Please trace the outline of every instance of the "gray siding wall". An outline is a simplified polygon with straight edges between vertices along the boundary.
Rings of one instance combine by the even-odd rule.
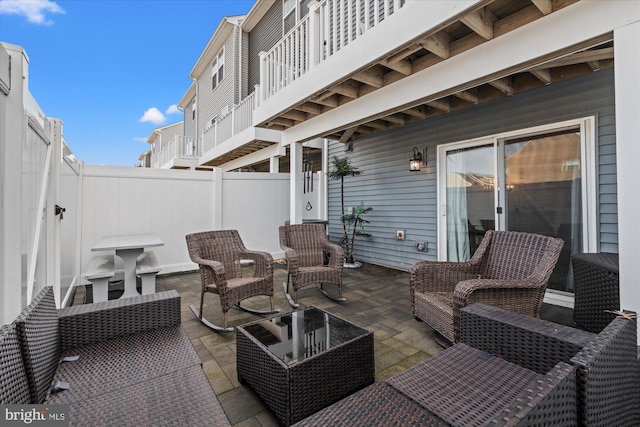
[[[193,118],[192,110],[193,106],[194,100],[191,101],[184,110],[184,135],[190,137],[197,137],[196,132],[196,124]]]
[[[211,69],[212,61],[208,66],[206,71],[198,78],[197,103],[198,131],[198,136],[202,133],[206,127],[207,123],[215,116],[226,106],[230,107],[235,104],[236,73],[237,61],[235,37],[236,32],[232,32],[228,39],[225,42],[225,55],[224,76],[222,81],[212,91]]]
[[[269,51],[282,37],[282,1],[275,1],[265,15],[249,34],[249,38],[248,42],[249,46],[248,79],[249,93],[253,90],[254,86],[260,83],[260,72],[259,53],[263,51]]]
[[[335,142],[329,144],[330,167],[333,156],[348,156],[363,175],[345,179],[345,205],[355,207],[361,202],[374,208],[366,217],[372,222],[365,227],[373,236],[356,238],[355,253],[357,259],[406,270],[416,261],[423,259],[436,260],[437,228],[436,224],[437,202],[436,159],[438,145],[514,130],[588,116],[596,116],[597,195],[599,251],[618,253],[616,150],[615,139],[614,81],[613,69],[607,69],[580,77],[483,104],[356,140],[353,144],[353,152],[345,152],[346,145]],[[330,239],[336,243],[342,238],[342,226],[340,220],[340,181],[329,181],[329,224]],[[414,147],[427,147],[427,166],[419,173],[409,173],[408,162]],[[414,246],[419,240],[428,242],[428,252],[418,252]],[[396,230],[406,230],[406,241],[400,241],[395,239]]]
[[[248,95],[254,91],[254,87],[249,85],[248,78],[249,56],[249,34],[241,30],[241,41],[240,62],[241,60],[240,70],[241,88],[242,86],[241,95],[241,100],[248,96]]]

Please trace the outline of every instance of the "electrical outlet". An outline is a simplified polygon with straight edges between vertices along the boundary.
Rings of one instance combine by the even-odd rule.
[[[396,239],[399,240],[405,240],[406,231],[404,230],[397,230],[396,233]]]
[[[417,242],[416,245],[416,249],[419,251],[425,251],[426,253],[427,247],[426,242]]]

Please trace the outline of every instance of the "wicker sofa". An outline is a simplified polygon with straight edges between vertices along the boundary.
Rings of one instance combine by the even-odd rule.
[[[230,425],[228,420],[201,367],[201,363],[180,323],[180,298],[176,291],[171,291],[56,310],[52,287],[45,287],[13,323],[2,327],[0,337],[0,403],[5,404],[68,404],[70,425]]]
[[[397,375],[372,385],[299,422],[299,426],[395,425],[436,426],[532,425],[549,426],[604,425],[633,426],[640,417],[639,364],[636,351],[636,321],[617,317],[598,335],[481,304],[473,304],[461,310],[461,335],[459,343]]]

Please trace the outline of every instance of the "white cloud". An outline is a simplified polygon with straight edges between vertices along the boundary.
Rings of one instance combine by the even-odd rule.
[[[173,105],[169,106],[165,113],[165,114],[169,115],[170,114],[180,114],[183,112],[179,110],[176,104],[171,104]]]
[[[139,142],[147,142],[148,140],[148,138],[146,137],[138,137],[134,138],[134,141]]]
[[[153,124],[158,125],[162,124],[166,121],[166,117],[155,107],[152,107],[145,111],[144,115],[138,120],[141,122],[149,122]]]
[[[47,0],[0,0],[0,14],[13,14],[26,17],[28,22],[39,25],[52,25],[54,22],[46,17],[46,13],[65,13],[64,9],[55,2]]]

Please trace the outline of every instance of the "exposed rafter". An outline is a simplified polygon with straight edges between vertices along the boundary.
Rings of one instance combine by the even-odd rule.
[[[451,110],[450,100],[447,97],[443,99],[436,100],[428,102],[427,101],[427,105],[435,109],[446,112],[450,112]]]
[[[552,13],[553,9],[553,7],[552,0],[531,0],[534,5],[538,8],[538,10],[545,15]]]
[[[472,12],[471,12],[463,17],[460,21],[463,23],[473,31],[483,38],[490,41],[494,36],[494,32],[493,25],[496,20],[496,18],[491,11],[485,7]]]
[[[334,86],[331,90],[334,92],[354,99],[358,97],[358,86],[350,82],[345,82]]]
[[[412,74],[412,65],[410,61],[406,59],[402,59],[397,61],[392,62],[388,60],[383,60],[379,63],[384,66],[400,73],[407,76]]]
[[[358,128],[358,126],[354,126],[345,130],[339,140],[342,144],[348,142],[351,137],[356,131]]]
[[[551,79],[551,74],[550,70],[546,69],[539,69],[535,70],[530,70],[529,72],[534,76],[541,81],[546,85],[551,84],[552,80]]]
[[[505,94],[511,96],[514,92],[512,78],[508,77],[510,78],[504,78],[490,82],[488,84],[499,90]]]
[[[454,94],[457,98],[458,98],[471,103],[475,105],[480,103],[480,100],[477,94],[472,93],[469,91],[461,91]]]
[[[372,86],[376,88],[381,88],[384,83],[382,74],[367,70],[356,74],[351,77],[352,79],[365,84]]]
[[[428,37],[420,41],[420,45],[429,51],[441,58],[446,59],[450,57],[450,37],[445,31],[441,31],[436,34]]]
[[[284,118],[300,122],[305,121],[308,117],[306,116],[308,115],[303,112],[295,110],[290,110],[290,111],[283,113],[282,116]]]

